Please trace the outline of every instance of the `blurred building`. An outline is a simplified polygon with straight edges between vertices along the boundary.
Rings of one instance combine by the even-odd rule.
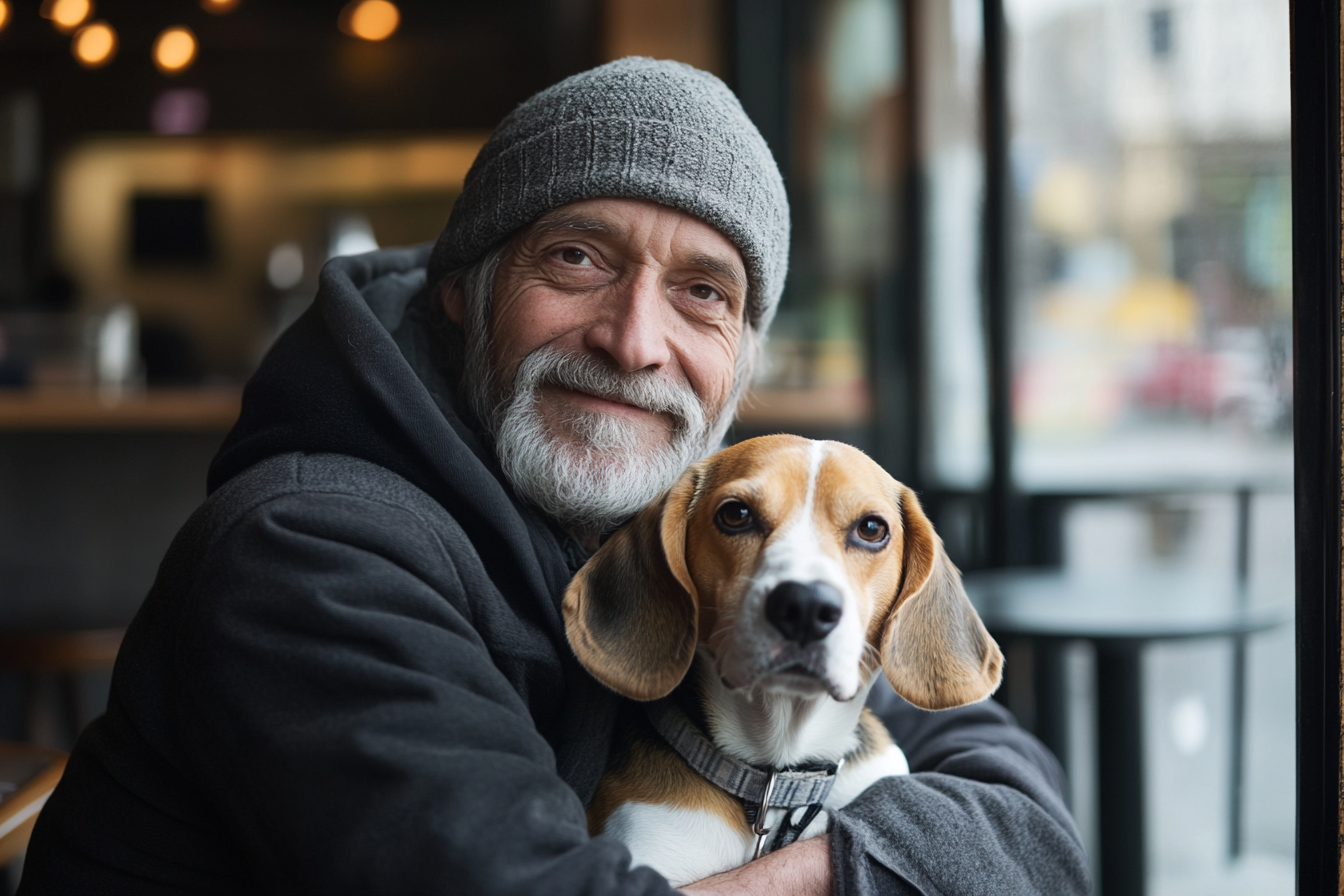
[[[1178,2],[1017,0],[1011,4],[1014,179],[1017,197],[1016,268],[1018,346],[1015,403],[1022,447],[1018,473],[1024,483],[1049,487],[1082,476],[1093,483],[1227,482],[1284,479],[1290,468],[1291,233],[1288,9],[1274,0],[1185,0]],[[1100,480],[1070,461],[1097,466],[1103,449],[1110,469]]]

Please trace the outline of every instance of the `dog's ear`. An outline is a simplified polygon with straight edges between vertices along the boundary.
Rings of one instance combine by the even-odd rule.
[[[1001,682],[1003,659],[1001,651],[984,626],[964,591],[957,569],[946,556],[940,540],[911,490],[900,485],[898,497],[903,527],[903,566],[898,592],[883,629],[880,651],[883,670],[896,692],[916,706],[928,710],[945,709],[980,701],[994,692]]]
[[[698,465],[688,470],[661,501],[649,505],[593,555],[568,586],[562,606],[567,637],[579,661],[594,677],[619,693],[636,700],[653,700],[665,696],[683,679],[691,664],[697,644],[698,599],[686,565],[685,551],[687,518],[701,477]]]

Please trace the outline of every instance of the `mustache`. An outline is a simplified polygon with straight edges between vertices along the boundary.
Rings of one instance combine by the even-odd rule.
[[[656,371],[621,371],[591,355],[571,353],[544,347],[528,355],[521,363],[515,375],[513,387],[503,403],[508,404],[515,396],[530,394],[535,397],[540,386],[553,385],[634,406],[652,413],[669,415],[677,432],[698,432],[706,426],[706,408],[687,382]]]

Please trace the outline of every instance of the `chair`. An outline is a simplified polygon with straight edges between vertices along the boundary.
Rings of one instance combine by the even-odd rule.
[[[53,633],[0,635],[0,669],[21,673],[30,678],[25,737],[53,739],[55,725],[47,724],[51,701],[43,700],[43,684],[54,680],[58,686],[57,698],[69,742],[73,742],[92,712],[82,702],[77,676],[81,673],[111,670],[125,632],[124,628]],[[25,852],[38,815],[62,776],[67,759],[66,752],[39,744],[0,741],[0,882],[14,872],[7,867]]]
[[[64,771],[67,755],[62,751],[20,743],[0,742],[0,870],[25,852],[39,812],[50,796]]]

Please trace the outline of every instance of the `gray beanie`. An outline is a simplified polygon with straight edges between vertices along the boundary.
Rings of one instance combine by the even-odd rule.
[[[745,262],[749,279],[747,320],[762,332],[770,325],[782,291],[788,261],[789,213],[782,177],[764,140],[729,89],[715,76],[677,62],[628,57],[573,76],[531,97],[506,117],[481,150],[466,177],[464,187],[435,246],[428,265],[429,283],[469,264],[544,213],[570,203],[591,198],[620,197],[646,199],[687,212],[717,229],[737,246]]]

